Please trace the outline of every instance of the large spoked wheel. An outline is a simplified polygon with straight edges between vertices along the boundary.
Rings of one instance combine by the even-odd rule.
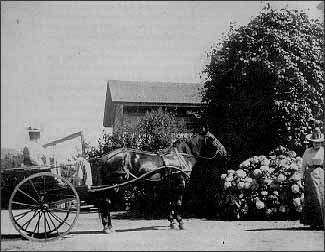
[[[64,236],[70,231],[77,220],[80,210],[80,202],[78,194],[76,190],[72,184],[64,178],[50,172],[42,172],[31,175],[19,183],[15,188],[9,200],[9,216],[16,230],[24,237],[30,240],[37,241],[45,241],[57,239]]]

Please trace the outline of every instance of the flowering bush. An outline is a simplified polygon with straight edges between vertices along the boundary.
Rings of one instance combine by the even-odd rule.
[[[242,162],[237,170],[228,170],[226,174],[220,175],[224,183],[224,206],[227,213],[227,207],[232,206],[237,206],[235,213],[237,219],[248,217],[275,218],[283,217],[288,219],[290,215],[297,218],[302,209],[303,195],[303,185],[298,170],[302,161],[301,157],[296,156],[296,153],[281,146],[270,152],[269,156],[254,156]],[[228,200],[230,197],[232,200]]]

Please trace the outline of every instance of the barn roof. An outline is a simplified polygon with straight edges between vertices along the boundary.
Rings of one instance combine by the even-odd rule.
[[[200,89],[203,85],[196,83],[182,83],[160,82],[138,81],[129,81],[109,80],[107,84],[106,98],[105,105],[103,125],[105,127],[112,127],[115,119],[116,109],[116,104],[132,104],[142,106],[142,105],[149,106],[181,106],[200,107],[201,101]]]
[[[202,86],[202,84],[196,83],[183,83],[161,82],[137,81],[129,81],[109,80],[107,86],[107,92],[110,92],[112,102],[125,102],[148,103],[172,103],[201,104],[201,96],[199,90]]]

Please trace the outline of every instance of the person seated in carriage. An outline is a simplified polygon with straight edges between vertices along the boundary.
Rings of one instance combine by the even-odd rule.
[[[43,147],[40,140],[40,129],[36,128],[29,127],[27,128],[28,136],[28,140],[23,149],[23,165],[29,167],[49,167],[51,172],[59,176],[63,175],[61,171],[62,167],[66,166],[69,167],[69,177],[64,177],[71,181],[74,186],[81,186],[86,185],[89,189],[93,183],[92,180],[92,176],[90,164],[85,158],[84,156],[77,153],[68,153],[64,148],[64,153],[60,152],[55,154]],[[63,184],[62,180],[58,179],[59,183]]]
[[[49,157],[45,149],[40,142],[40,129],[29,127],[27,128],[28,134],[28,140],[26,144],[24,145],[23,150],[23,165],[26,166],[50,166],[50,162]]]

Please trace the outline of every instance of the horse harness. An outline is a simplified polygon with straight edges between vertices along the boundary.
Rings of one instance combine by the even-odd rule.
[[[94,187],[90,191],[94,192],[97,191],[101,191],[120,186],[125,185],[131,182],[135,182],[145,178],[147,175],[152,174],[159,170],[172,170],[170,169],[165,169],[170,167],[177,171],[173,173],[183,172],[187,177],[186,171],[191,171],[191,169],[185,160],[183,156],[190,156],[195,157],[194,155],[185,153],[180,153],[175,147],[174,150],[179,162],[179,167],[187,167],[184,169],[167,165],[164,157],[166,154],[146,152],[147,151],[141,151],[128,148],[121,148],[118,152],[112,154],[108,157],[109,159],[123,152],[127,152],[127,151],[131,152],[142,153],[153,156],[159,156],[162,160],[163,166],[159,167],[155,170],[139,176],[134,175],[128,168],[128,162],[124,157],[123,164],[120,171],[116,172],[118,174],[124,174],[127,181],[120,184],[115,184],[110,186],[108,185],[92,186]],[[215,154],[211,157],[206,157],[197,155],[195,156],[200,158],[208,160],[210,159],[214,159],[219,153],[224,156],[226,153],[224,146],[215,138],[214,139],[213,144],[217,144],[218,148]],[[130,176],[134,179],[129,180]],[[171,171],[168,175],[172,175]],[[93,159],[98,159],[97,157]]]
[[[119,151],[120,152],[115,153],[108,158],[111,158],[123,152],[131,151],[133,152],[140,153],[153,156],[159,156],[161,159],[163,164],[162,169],[163,167],[165,168],[169,167],[166,163],[165,157],[164,159],[165,154],[155,153],[148,152],[144,151],[140,151],[127,148],[124,148]],[[140,177],[138,177],[131,172],[129,168],[128,170],[128,162],[127,158],[123,158],[123,163],[120,171],[115,172],[115,173],[120,174],[125,174],[125,179],[127,179],[128,180],[131,176],[133,179],[137,179]],[[182,167],[182,163],[185,165],[186,169],[187,170],[191,170],[190,169],[187,163],[185,162],[184,158],[179,155],[181,155],[175,148],[175,152],[179,161],[179,166]],[[165,173],[165,175],[169,175],[172,173]],[[168,169],[163,169],[166,170]]]
[[[191,171],[191,169],[186,161],[185,162],[184,156],[193,156],[193,155],[185,153],[181,153],[176,149],[178,148],[174,147],[174,151],[177,157],[179,163],[179,167],[185,167],[185,169],[180,168],[183,172],[190,171]],[[122,148],[121,152],[130,151],[138,153],[140,153],[153,156],[159,156],[161,159],[163,164],[161,168],[166,168],[171,167],[166,164],[166,159],[163,157],[167,155],[165,154],[157,153],[153,153],[149,152],[136,150],[127,148]],[[122,174],[126,174],[124,178],[128,179],[133,176],[134,180],[140,178],[138,177],[132,173],[128,167],[127,160],[123,159],[122,171],[121,172]],[[197,157],[198,157],[209,160],[214,159],[220,152],[220,154],[224,154],[224,147],[215,137],[214,142],[218,147],[216,153],[211,157],[206,157],[198,155]],[[173,172],[169,169],[161,169],[165,171],[163,175],[167,176],[172,174]],[[178,174],[179,171],[174,172]],[[165,172],[168,170],[170,172]],[[120,152],[114,155],[119,154]],[[206,142],[206,137],[205,140]]]

